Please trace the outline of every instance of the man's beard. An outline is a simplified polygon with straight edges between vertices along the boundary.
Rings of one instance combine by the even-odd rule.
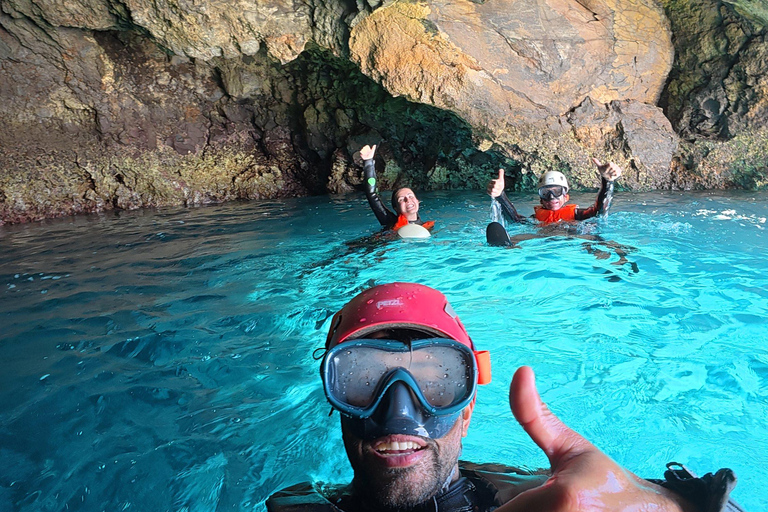
[[[417,463],[412,465],[386,468],[372,453],[374,441],[364,442],[347,431],[342,421],[343,437],[348,456],[354,472],[353,493],[356,499],[363,505],[362,510],[412,509],[436,496],[458,475],[454,475],[462,448],[461,441],[463,424],[461,416],[446,435],[439,439],[421,438],[426,445],[420,449],[426,451]]]
[[[386,509],[412,509],[438,495],[449,481],[453,468],[452,464],[447,466],[437,459],[429,468],[410,467],[406,468],[391,468],[382,473],[373,475],[363,471],[356,472],[353,484],[357,495],[373,508]]]

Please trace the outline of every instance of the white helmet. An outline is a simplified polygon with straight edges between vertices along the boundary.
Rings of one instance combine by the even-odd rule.
[[[547,171],[540,176],[538,183],[539,188],[550,186],[562,186],[567,194],[569,186],[565,175],[558,171]]]

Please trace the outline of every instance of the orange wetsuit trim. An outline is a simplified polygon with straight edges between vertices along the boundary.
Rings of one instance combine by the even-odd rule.
[[[566,205],[558,210],[549,210],[539,206],[534,207],[536,220],[546,224],[562,221],[570,222],[575,221],[575,213],[578,205]]]

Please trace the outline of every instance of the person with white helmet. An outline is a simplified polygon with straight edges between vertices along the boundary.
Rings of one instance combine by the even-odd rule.
[[[563,221],[568,222],[583,220],[603,214],[607,214],[612,198],[614,181],[621,175],[622,171],[618,165],[612,162],[604,164],[593,158],[601,177],[601,186],[594,204],[587,208],[581,208],[573,204],[568,204],[570,187],[564,174],[558,171],[551,170],[544,173],[539,177],[538,190],[541,205],[534,208],[534,219],[540,223],[549,224]],[[503,169],[499,169],[497,178],[491,180],[487,187],[488,194],[498,200],[506,217],[513,222],[526,222],[525,218],[519,214],[504,192],[505,182]]]
[[[306,481],[276,492],[266,501],[267,512],[373,512],[396,511],[465,512],[566,511],[573,512],[651,510],[656,512],[739,511],[728,496],[736,481],[732,471],[726,468],[697,479],[681,465],[669,465],[664,480],[643,480],[617,464],[551,413],[536,390],[532,368],[522,366],[513,377],[509,394],[512,413],[531,438],[548,456],[552,469],[530,470],[495,464],[476,464],[460,461],[462,438],[467,435],[479,385],[490,383],[490,355],[478,350],[445,296],[435,289],[415,283],[392,283],[376,286],[358,294],[332,318],[322,357],[320,373],[326,398],[340,414],[342,439],[355,476],[348,486]]]

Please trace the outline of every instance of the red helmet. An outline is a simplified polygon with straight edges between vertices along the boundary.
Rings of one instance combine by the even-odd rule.
[[[480,377],[479,384],[490,382],[490,359],[487,351],[477,352],[469,335],[445,296],[440,292],[424,285],[412,283],[391,283],[373,287],[360,293],[349,302],[333,317],[326,342],[326,350],[348,340],[365,337],[369,333],[385,329],[407,328],[426,332],[437,337],[443,337],[455,340],[475,351]]]

